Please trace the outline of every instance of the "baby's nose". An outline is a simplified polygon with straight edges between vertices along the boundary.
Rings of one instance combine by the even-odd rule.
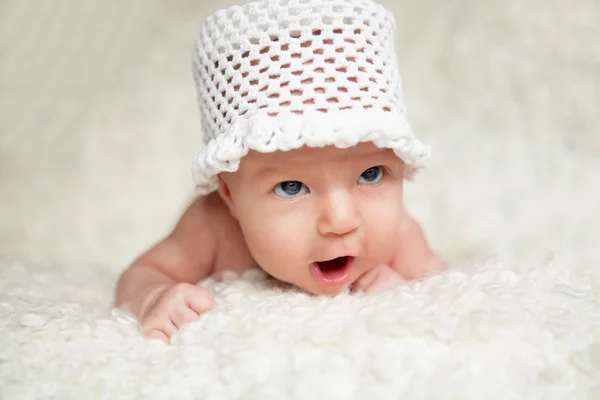
[[[343,235],[349,233],[358,229],[361,223],[360,213],[354,198],[348,191],[340,190],[331,193],[322,198],[321,213],[319,220],[319,232],[323,235]]]

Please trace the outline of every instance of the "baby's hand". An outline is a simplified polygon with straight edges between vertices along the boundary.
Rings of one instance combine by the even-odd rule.
[[[141,330],[144,335],[149,338],[158,338],[168,342],[172,335],[186,323],[196,319],[204,312],[210,310],[214,303],[211,294],[204,288],[194,285],[186,283],[177,283],[177,284],[161,287],[150,293],[145,301],[147,305],[141,313],[139,320]]]
[[[400,274],[388,266],[386,265],[381,265],[368,271],[360,277],[354,282],[353,287],[354,289],[362,291],[368,294],[376,293],[390,290],[398,286],[407,282]]]

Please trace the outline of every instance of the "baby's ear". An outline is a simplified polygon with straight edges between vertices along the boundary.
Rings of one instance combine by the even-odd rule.
[[[222,200],[228,208],[230,213],[234,219],[238,219],[235,212],[235,208],[233,204],[230,190],[228,184],[220,173],[218,176],[218,192]]]

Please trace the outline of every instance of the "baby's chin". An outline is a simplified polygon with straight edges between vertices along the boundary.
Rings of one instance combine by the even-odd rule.
[[[334,297],[346,292],[348,288],[346,286],[334,287],[321,287],[314,282],[308,283],[305,281],[299,282],[292,280],[288,280],[281,278],[275,276],[267,271],[265,271],[272,280],[282,287],[286,287],[289,289],[296,289],[311,295],[315,296],[319,296]]]

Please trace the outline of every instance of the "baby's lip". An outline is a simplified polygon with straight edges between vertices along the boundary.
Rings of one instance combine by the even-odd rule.
[[[332,287],[345,285],[349,282],[351,269],[354,263],[355,257],[351,256],[342,256],[331,259],[315,262],[311,264],[311,273],[316,281],[323,286]],[[338,268],[322,268],[320,264],[345,257],[345,260],[339,260],[345,263]]]

